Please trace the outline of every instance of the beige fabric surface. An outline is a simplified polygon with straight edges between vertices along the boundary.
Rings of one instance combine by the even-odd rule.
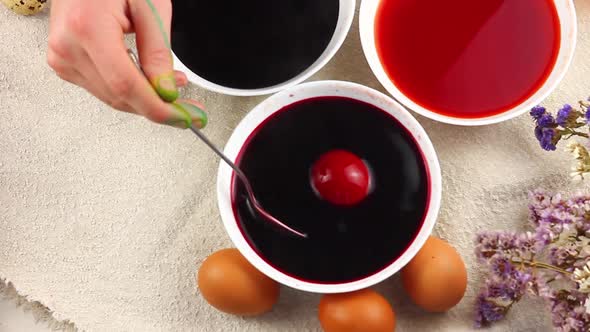
[[[231,245],[219,217],[214,194],[218,160],[189,132],[152,124],[138,117],[112,111],[82,90],[58,79],[45,64],[48,16],[19,17],[0,6],[0,278],[12,282],[21,294],[48,307],[59,320],[71,320],[80,330],[97,331],[320,331],[316,309],[320,296],[283,288],[279,303],[272,312],[259,318],[245,319],[224,315],[210,308],[199,295],[194,276],[201,262],[212,252]],[[527,115],[502,124],[475,128],[453,127],[418,117],[437,147],[444,177],[442,208],[435,233],[448,240],[462,253],[469,270],[469,288],[464,300],[447,314],[424,314],[407,299],[396,276],[377,287],[392,303],[397,313],[397,331],[472,331],[473,301],[482,279],[472,251],[475,231],[489,229],[511,229],[524,227],[526,216],[526,191],[539,186],[563,191],[574,189],[567,176],[570,165],[566,152],[546,153],[540,150],[532,133],[532,124]],[[566,78],[545,104],[553,108],[563,102],[574,102],[590,94],[590,0],[576,0],[580,31],[576,58]],[[191,87],[183,91],[183,95],[199,98],[207,107],[211,122],[205,132],[221,147],[242,117],[265,97],[243,98],[223,96]],[[337,79],[354,81],[382,90],[363,59],[356,18],[346,43],[330,64],[312,79]],[[550,324],[542,303],[525,300],[494,331],[550,331]]]

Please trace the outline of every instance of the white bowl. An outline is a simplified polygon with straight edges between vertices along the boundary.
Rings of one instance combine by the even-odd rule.
[[[387,75],[379,59],[375,43],[375,18],[380,0],[363,0],[361,4],[359,20],[361,43],[367,60],[374,74],[383,86],[396,100],[417,113],[431,119],[449,124],[471,126],[486,125],[505,121],[521,115],[540,103],[555,89],[566,73],[573,58],[576,43],[577,27],[575,8],[572,0],[554,0],[559,18],[561,29],[561,43],[556,63],[546,81],[532,96],[513,108],[492,116],[466,119],[443,115],[432,111],[419,105],[397,88]]]
[[[232,207],[231,191],[233,174],[231,167],[222,162],[219,167],[217,183],[218,204],[222,220],[229,235],[234,244],[250,263],[269,277],[284,285],[300,290],[318,293],[335,293],[348,292],[369,287],[382,281],[397,272],[411,260],[422,246],[431,233],[438,214],[441,196],[441,175],[439,163],[433,146],[425,131],[409,112],[389,97],[377,91],[364,86],[353,83],[337,81],[319,81],[302,84],[281,92],[270,97],[253,109],[241,122],[234,131],[226,145],[225,152],[230,160],[235,161],[248,138],[259,125],[273,114],[288,105],[310,98],[325,96],[341,96],[359,100],[375,106],[391,115],[411,133],[423,155],[429,176],[430,192],[427,211],[422,225],[416,237],[406,251],[396,260],[384,269],[358,281],[336,284],[321,284],[299,280],[280,271],[261,258],[254,250],[241,232]]]
[[[250,96],[265,95],[274,93],[302,82],[314,74],[325,66],[329,62],[339,49],[346,38],[355,14],[356,0],[340,0],[339,5],[339,12],[337,24],[334,33],[330,42],[319,58],[309,67],[298,75],[287,81],[273,86],[256,89],[239,89],[223,86],[207,80],[194,73],[186,66],[181,61],[173,52],[174,69],[184,72],[187,76],[189,81],[201,87],[211,91],[223,94],[237,96]]]

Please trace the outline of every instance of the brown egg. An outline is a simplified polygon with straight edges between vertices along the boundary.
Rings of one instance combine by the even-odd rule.
[[[225,249],[217,252],[208,257],[202,264],[198,272],[197,281],[201,294],[210,305],[223,312],[236,315],[245,316],[259,315],[270,310],[277,301],[279,294],[279,285],[273,280],[261,273],[244,258],[237,249]]]
[[[393,332],[395,329],[395,314],[391,306],[387,300],[377,292],[369,289],[349,293],[324,295],[321,300],[319,306],[319,319],[322,327],[325,332]]]
[[[431,236],[426,242],[422,249],[418,253],[402,270],[401,275],[404,288],[410,297],[417,305],[430,312],[443,312],[448,310],[460,302],[464,295],[467,285],[467,273],[465,265],[462,259],[456,250],[446,242],[440,239]]]

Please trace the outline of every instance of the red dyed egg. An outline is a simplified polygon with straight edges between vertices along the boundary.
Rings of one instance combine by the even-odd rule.
[[[336,205],[353,205],[358,203],[364,199],[369,193],[371,180],[369,170],[365,163],[356,155],[347,151],[341,150],[333,150],[322,155],[313,165],[311,171],[311,183],[313,188],[320,197]]]

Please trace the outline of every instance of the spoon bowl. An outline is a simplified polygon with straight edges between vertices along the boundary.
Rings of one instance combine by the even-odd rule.
[[[194,133],[214,152],[229,166],[230,166],[244,185],[247,192],[250,205],[255,213],[261,216],[266,220],[282,228],[291,233],[301,237],[306,238],[306,234],[296,230],[282,222],[264,209],[256,198],[249,180],[242,170],[236,165],[203,134],[198,128],[191,126],[190,129]]]

